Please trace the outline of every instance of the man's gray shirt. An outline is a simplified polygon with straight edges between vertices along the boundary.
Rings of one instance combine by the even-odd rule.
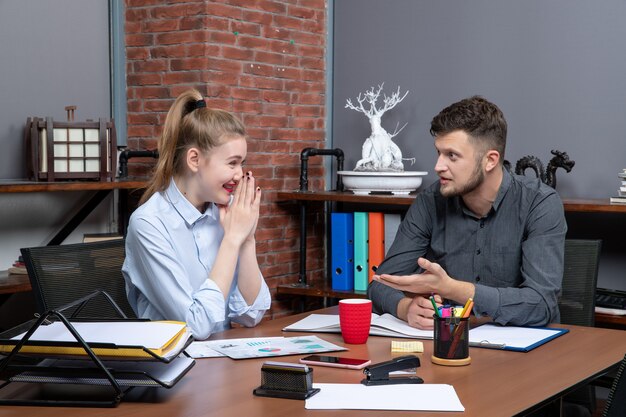
[[[466,208],[460,197],[442,197],[438,181],[419,193],[409,209],[399,228],[395,239],[384,261],[377,270],[377,274],[406,275],[422,272],[417,263],[418,257],[424,257],[441,265],[451,278],[475,283],[474,312],[480,315],[487,315],[500,324],[541,326],[560,321],[557,301],[560,291],[563,272],[564,241],[567,228],[561,199],[554,190],[537,179],[514,175],[503,169],[503,180],[492,208],[484,218],[478,218]],[[405,296],[402,292],[374,281],[367,290],[376,312],[397,315],[397,304]],[[467,300],[453,300],[460,304]]]

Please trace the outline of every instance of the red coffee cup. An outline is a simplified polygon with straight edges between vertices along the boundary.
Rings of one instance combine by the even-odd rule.
[[[371,300],[363,299],[344,299],[339,301],[339,315],[341,332],[345,343],[352,344],[365,344],[369,335],[371,320],[372,308],[372,304]]]

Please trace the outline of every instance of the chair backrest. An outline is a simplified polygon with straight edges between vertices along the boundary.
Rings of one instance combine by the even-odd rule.
[[[125,288],[125,283],[121,270],[125,255],[125,241],[121,239],[100,242],[23,248],[21,252],[25,263],[32,287],[37,309],[40,314],[73,302],[98,290],[106,291],[128,317],[137,317],[128,303]],[[84,318],[108,318],[119,317],[104,296],[98,296],[88,302],[76,317]],[[70,317],[76,309],[70,309],[64,313]]]
[[[565,239],[564,270],[561,295],[559,302],[559,307],[561,318],[561,323],[586,326],[594,326],[595,320],[595,297],[599,260],[602,240]]]
[[[606,405],[602,415],[604,417],[622,417],[626,416],[626,354],[621,362],[607,399]]]

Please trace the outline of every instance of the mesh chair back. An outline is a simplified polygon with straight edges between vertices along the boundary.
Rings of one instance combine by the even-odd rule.
[[[591,240],[565,239],[564,272],[561,296],[559,302],[559,308],[561,316],[561,323],[586,326],[594,326],[595,320],[595,296],[597,281],[599,259],[601,248],[601,240]]]
[[[51,309],[55,309],[79,299],[98,290],[106,291],[128,317],[137,317],[128,303],[125,288],[125,283],[121,270],[125,255],[125,241],[121,239],[99,242],[24,248],[21,251],[30,279],[38,312],[43,313]],[[84,318],[110,318],[119,317],[106,298],[101,295],[89,301],[76,317]],[[69,317],[74,313],[75,309],[65,310],[65,315]]]

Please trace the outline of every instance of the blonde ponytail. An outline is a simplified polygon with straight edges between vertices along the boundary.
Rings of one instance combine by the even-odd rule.
[[[152,178],[146,190],[140,200],[140,204],[146,202],[154,193],[163,191],[168,187],[171,180],[174,175],[183,173],[185,169],[185,154],[190,147],[197,147],[203,152],[221,144],[229,137],[246,137],[245,126],[231,113],[221,110],[207,108],[202,96],[196,89],[190,89],[178,96],[168,112],[162,133],[158,141],[159,158]]]

